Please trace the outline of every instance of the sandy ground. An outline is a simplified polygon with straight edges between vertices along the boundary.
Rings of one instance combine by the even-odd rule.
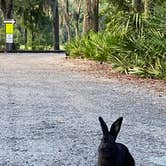
[[[128,76],[118,75],[111,71],[110,67],[106,65],[102,65],[91,62],[76,60],[65,59],[63,55],[49,54],[0,54],[0,151],[0,165],[5,166],[97,166],[97,149],[102,135],[98,120],[98,116],[102,116],[109,125],[120,116],[124,117],[123,125],[118,137],[117,141],[126,144],[136,161],[137,166],[166,166],[166,105],[165,82],[156,80],[144,80]]]

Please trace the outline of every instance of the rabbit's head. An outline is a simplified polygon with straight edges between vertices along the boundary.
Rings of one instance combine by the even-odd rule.
[[[103,158],[108,159],[113,159],[115,157],[116,151],[116,146],[115,148],[116,144],[115,141],[120,130],[123,118],[121,117],[116,120],[112,125],[110,129],[110,131],[109,131],[107,126],[105,122],[102,117],[99,117],[99,121],[102,129],[103,135],[100,145],[98,151],[99,149],[99,154],[100,158],[105,159]]]

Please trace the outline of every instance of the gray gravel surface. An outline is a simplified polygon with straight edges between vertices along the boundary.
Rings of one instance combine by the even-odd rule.
[[[101,137],[101,131],[98,120],[98,116],[102,116],[110,126],[114,120],[120,116],[124,117],[123,124],[117,140],[117,142],[121,142],[128,146],[129,149],[136,161],[137,166],[166,166],[166,95],[158,96],[153,92],[140,87],[136,87],[129,84],[122,84],[109,79],[99,78],[95,78],[87,74],[81,74],[67,69],[64,64],[63,55],[47,54],[0,54],[0,165],[3,166],[97,166],[97,150]]]

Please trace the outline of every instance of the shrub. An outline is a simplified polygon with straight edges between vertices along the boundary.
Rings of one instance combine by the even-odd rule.
[[[158,6],[155,9],[155,14],[147,19],[143,14],[135,13],[122,15],[122,12],[118,13],[121,17],[120,19],[114,16],[112,20],[108,25],[106,31],[96,34],[92,32],[87,35],[78,38],[73,40],[66,44],[66,49],[69,54],[74,57],[78,57],[87,58],[95,60],[102,62],[107,62],[112,64],[113,68],[115,68],[118,72],[130,74],[136,74],[142,77],[161,78],[166,80],[166,27],[166,16],[165,18],[166,10],[164,7]],[[112,29],[109,27],[113,27]]]

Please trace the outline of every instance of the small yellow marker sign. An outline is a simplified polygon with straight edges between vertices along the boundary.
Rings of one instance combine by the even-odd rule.
[[[6,24],[6,34],[13,34],[13,24]]]
[[[12,51],[13,49],[13,42],[14,44],[13,38],[14,28],[14,24],[17,22],[13,19],[9,19],[11,20],[4,20],[5,27],[6,37],[6,50],[8,51]]]

